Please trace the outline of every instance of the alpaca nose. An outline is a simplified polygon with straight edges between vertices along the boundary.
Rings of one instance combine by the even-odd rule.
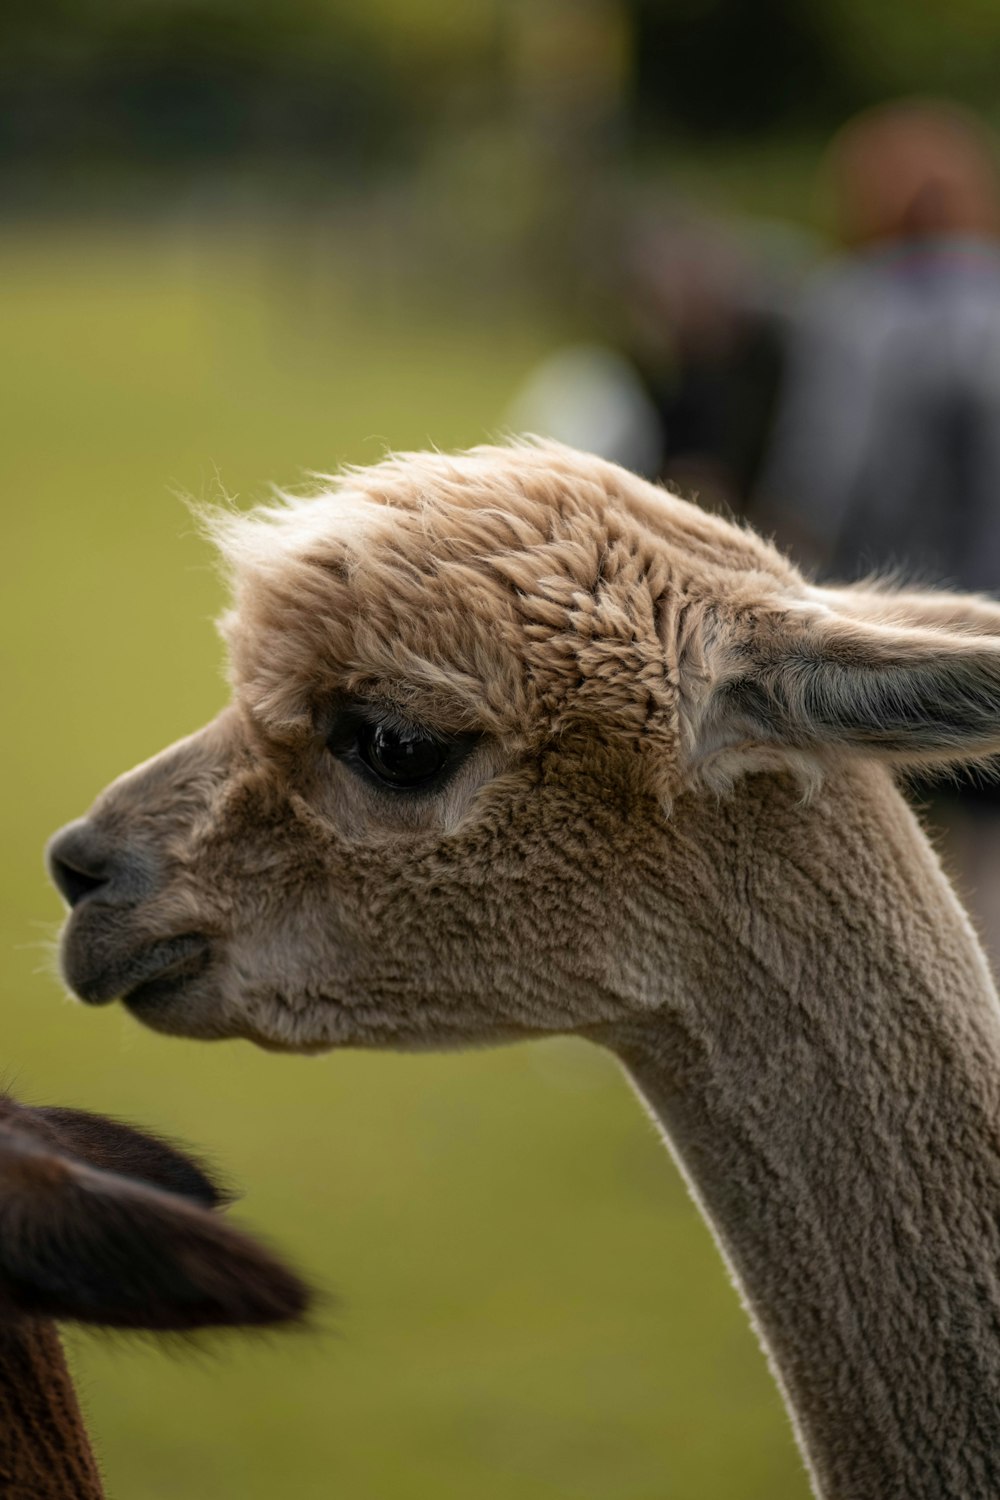
[[[86,899],[98,897],[109,904],[126,904],[138,899],[145,881],[140,878],[139,862],[128,850],[116,849],[109,840],[90,820],[83,818],[66,825],[53,836],[46,849],[46,862],[50,878],[70,907],[74,908]]]
[[[111,864],[106,846],[87,819],[80,819],[65,826],[54,835],[46,848],[46,862],[50,878],[71,908],[89,896],[108,887],[111,881]]]

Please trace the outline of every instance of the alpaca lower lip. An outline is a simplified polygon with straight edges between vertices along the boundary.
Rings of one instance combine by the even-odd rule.
[[[185,950],[123,992],[121,998],[130,1010],[139,1010],[169,997],[175,997],[187,982],[200,976],[208,965],[210,957],[209,945],[205,939],[192,935],[188,939],[174,941],[185,943]]]
[[[67,984],[84,1003],[98,1006],[119,998],[129,998],[149,984],[163,982],[204,967],[208,960],[209,945],[206,937],[193,932],[152,941],[137,942],[128,922],[112,909],[103,911],[95,906],[93,910],[82,909],[71,918],[63,938],[62,969]]]

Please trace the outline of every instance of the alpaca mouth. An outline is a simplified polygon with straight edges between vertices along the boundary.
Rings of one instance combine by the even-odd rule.
[[[91,911],[82,910],[73,915],[64,933],[61,956],[62,973],[70,989],[87,1005],[103,1005],[120,998],[131,1006],[144,1003],[170,991],[204,971],[211,959],[208,939],[199,933],[187,933],[151,941],[136,940],[125,928],[118,913]]]

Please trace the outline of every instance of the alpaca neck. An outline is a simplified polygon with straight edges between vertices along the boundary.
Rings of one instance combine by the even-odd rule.
[[[663,881],[660,962],[672,981],[654,1013],[610,1028],[601,1039],[619,1055],[681,1163],[749,1306],[788,1402],[818,1496],[831,1500],[983,1500],[1000,1492],[1000,1008],[975,939],[914,819],[881,773],[861,768],[838,773],[807,808],[783,778],[752,777],[726,804],[677,805],[663,857],[681,861],[679,882]],[[683,977],[675,957],[680,929],[698,934]]]
[[[21,1318],[0,1324],[0,1494],[8,1500],[103,1500],[104,1493],[56,1328],[45,1320]]]

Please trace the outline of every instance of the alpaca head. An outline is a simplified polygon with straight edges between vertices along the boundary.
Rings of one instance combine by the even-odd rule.
[[[670,907],[670,809],[683,797],[711,805],[744,773],[788,769],[807,782],[832,756],[877,755],[903,764],[968,757],[998,748],[1000,648],[969,629],[971,602],[950,632],[947,599],[815,589],[767,543],[602,461],[555,446],[517,446],[456,456],[410,455],[344,475],[318,496],[212,524],[233,579],[233,608],[222,624],[229,646],[234,700],[212,724],[111,784],[86,819],[59,833],[49,850],[52,875],[73,910],[62,943],[67,983],[90,1004],[121,997],[140,1019],[161,1030],[204,1037],[240,1036],[293,1051],[348,1045],[451,1045],[597,1027],[648,1003],[633,959],[654,885]]]
[[[26,1317],[68,1320],[117,1328],[184,1331],[219,1325],[262,1325],[293,1320],[304,1312],[309,1293],[296,1276],[260,1245],[225,1222],[215,1211],[223,1197],[201,1165],[162,1140],[101,1116],[69,1109],[28,1108],[0,1095],[0,1325]]]

